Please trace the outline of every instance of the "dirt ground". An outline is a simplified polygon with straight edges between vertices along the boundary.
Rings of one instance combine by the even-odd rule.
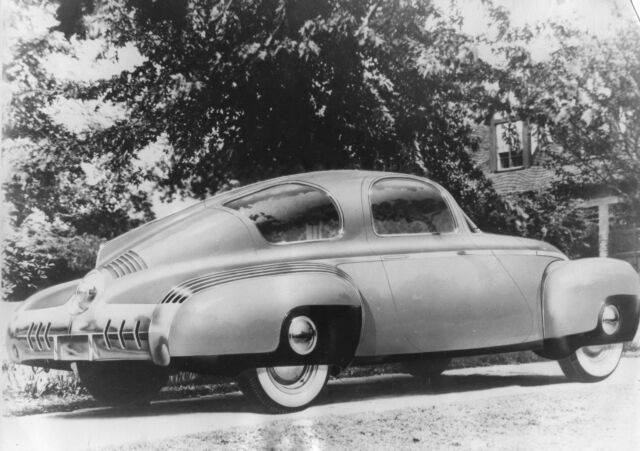
[[[263,449],[288,450],[309,449],[385,449],[538,450],[543,449],[566,450],[637,450],[640,445],[640,379],[635,384],[610,386],[602,389],[586,390],[569,390],[551,394],[539,393],[522,396],[508,396],[422,408],[403,408],[399,399],[398,409],[382,413],[377,412],[332,416],[317,419],[283,420],[258,428],[244,428],[192,435],[154,443],[146,442],[128,446],[123,449],[152,450]]]
[[[545,362],[449,370],[436,383],[428,384],[402,374],[388,374],[333,380],[317,404],[300,412],[279,416],[256,412],[239,391],[187,399],[162,400],[131,409],[114,409],[102,407],[82,408],[73,411],[8,417],[0,417],[0,449],[25,450],[147,450],[273,449],[278,450],[391,449],[568,450],[637,450],[640,439],[640,358],[623,358],[617,371],[606,380],[591,384],[570,382],[563,376],[556,362]]]

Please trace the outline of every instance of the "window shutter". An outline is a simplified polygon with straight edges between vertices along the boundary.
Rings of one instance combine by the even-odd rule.
[[[496,123],[494,118],[492,117],[490,124],[490,134],[489,153],[490,159],[489,157],[490,171],[493,172],[497,172],[497,144],[496,127]]]

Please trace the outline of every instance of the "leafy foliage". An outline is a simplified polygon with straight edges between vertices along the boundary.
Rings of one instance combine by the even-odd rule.
[[[133,42],[145,58],[145,63],[103,84],[97,91],[110,101],[126,103],[130,117],[95,138],[116,142],[124,158],[164,134],[172,146],[161,177],[155,180],[168,191],[203,196],[235,182],[244,183],[287,173],[332,168],[369,168],[426,173],[447,185],[466,205],[478,204],[477,189],[487,189],[480,172],[475,171],[466,150],[475,144],[469,137],[471,125],[469,112],[478,108],[483,80],[483,64],[473,57],[471,38],[457,31],[455,20],[443,17],[429,2],[317,1],[249,0],[233,2],[110,2],[101,12],[110,42],[117,45]]]
[[[89,268],[98,244],[152,217],[147,181],[167,196],[184,195],[202,197],[228,187],[295,172],[340,168],[384,169],[426,175],[444,184],[483,229],[547,239],[573,255],[593,252],[580,244],[591,233],[586,221],[569,207],[568,197],[595,186],[623,195],[637,215],[640,198],[638,194],[640,116],[638,29],[623,29],[613,40],[599,40],[558,25],[516,29],[510,25],[507,11],[484,1],[497,31],[494,37],[473,38],[460,31],[461,16],[443,14],[431,2],[356,0],[238,0],[234,1],[120,0],[54,1],[55,23],[46,32],[24,36],[12,44],[13,59],[4,69],[12,93],[4,127],[4,153],[14,155],[14,173],[4,187],[11,207],[3,277],[9,298],[19,298],[40,287],[75,276]],[[478,147],[472,129],[495,113],[523,118],[538,126],[546,143],[551,139],[565,149],[553,161],[563,184],[554,192],[501,198],[473,163],[468,152]],[[141,53],[140,64],[111,78],[87,82],[64,80],[47,71],[45,59],[52,54],[74,54],[79,39],[104,38],[105,52],[131,45]],[[61,98],[86,105],[117,104],[125,113],[123,118],[74,131],[57,120],[51,110]],[[547,60],[534,62],[526,45],[543,30],[551,30],[562,47]],[[154,171],[142,171],[137,162],[147,148],[159,142],[168,143]],[[490,45],[503,64],[490,63],[477,57],[476,45]],[[41,3],[22,0],[24,6]]]
[[[637,25],[620,29],[616,37],[606,40],[593,38],[576,44],[565,43],[561,51],[556,54],[551,62],[555,74],[546,85],[552,95],[560,92],[565,94],[545,104],[545,111],[550,120],[554,140],[566,149],[556,157],[557,167],[564,183],[579,188],[598,186],[603,187],[610,193],[622,197],[631,208],[632,213],[636,220],[640,220],[640,52],[636,44],[640,38],[640,30]],[[569,33],[564,39],[576,37]]]
[[[627,204],[629,220],[640,221],[640,53],[636,44],[640,38],[640,30],[635,23],[627,23],[622,17],[615,35],[605,38],[578,31],[564,24],[554,23],[545,24],[535,29],[526,28],[520,29],[510,28],[507,17],[501,17],[500,22],[505,31],[501,39],[506,44],[494,46],[504,61],[504,69],[493,72],[499,86],[491,108],[517,116],[538,126],[539,137],[544,145],[555,143],[561,151],[553,152],[550,166],[556,171],[558,178],[557,190],[561,197],[569,196],[583,198],[595,195],[618,195]],[[535,61],[525,45],[542,32],[550,34],[549,40],[556,43],[557,49],[545,60]]]
[[[3,225],[5,232],[2,273],[4,298],[11,300],[20,300],[40,288],[76,277],[92,268],[99,243],[115,236],[151,217],[150,205],[145,192],[135,186],[141,182],[133,162],[120,165],[117,171],[109,171],[106,163],[111,151],[107,145],[99,150],[88,138],[92,132],[70,130],[48,111],[60,98],[71,98],[80,88],[79,83],[57,78],[47,70],[44,62],[51,54],[73,54],[73,46],[57,31],[46,30],[24,34],[12,44],[13,60],[4,67],[5,78],[11,93],[3,127],[3,159],[12,166],[11,175],[4,185],[7,216]],[[22,19],[14,16],[13,27],[19,27]],[[27,0],[22,6],[26,8],[32,4]]]

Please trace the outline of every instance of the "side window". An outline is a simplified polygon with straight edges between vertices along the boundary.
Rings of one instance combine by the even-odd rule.
[[[243,197],[225,204],[226,207],[237,210],[253,221],[266,240],[271,243],[281,243],[328,239],[338,236],[341,230],[340,216],[336,207],[331,199],[325,192],[309,186],[295,183],[290,183],[272,187]]]
[[[413,180],[403,179],[383,179],[373,185],[371,193],[371,203],[374,231],[380,235],[431,233],[443,233],[455,231],[455,224],[452,214],[437,188],[429,184]]]

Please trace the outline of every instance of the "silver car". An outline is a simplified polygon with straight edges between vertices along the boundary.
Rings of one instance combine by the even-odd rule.
[[[171,371],[186,370],[237,377],[244,393],[264,411],[277,413],[303,409],[320,395],[329,377],[352,365],[404,362],[408,371],[423,378],[443,372],[452,356],[530,349],[559,362],[567,377],[585,382],[603,379],[616,369],[624,342],[632,339],[638,327],[640,280],[630,265],[622,261],[600,258],[569,261],[558,249],[544,242],[480,232],[448,193],[433,181],[410,175],[363,171],[328,171],[287,176],[250,185],[217,195],[166,218],[146,224],[107,243],[99,253],[95,268],[82,279],[49,288],[30,297],[13,317],[8,330],[10,354],[15,362],[36,366],[75,370],[94,398],[113,405],[146,401],[162,387]]]

